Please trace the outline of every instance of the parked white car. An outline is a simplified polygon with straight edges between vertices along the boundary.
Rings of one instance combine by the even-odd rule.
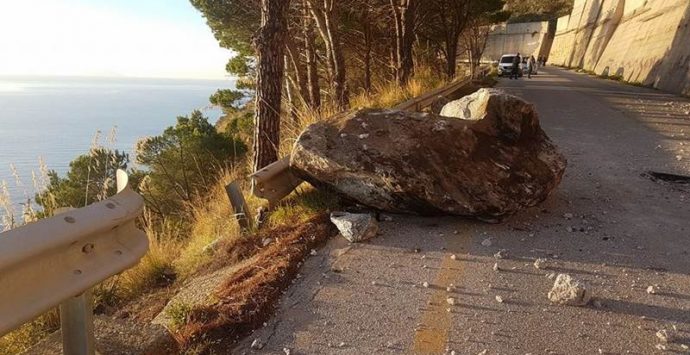
[[[513,61],[516,55],[517,54],[505,54],[500,58],[498,65],[498,76],[510,75],[513,70]],[[519,70],[518,75],[521,77],[523,74],[523,65],[522,60],[519,65]]]

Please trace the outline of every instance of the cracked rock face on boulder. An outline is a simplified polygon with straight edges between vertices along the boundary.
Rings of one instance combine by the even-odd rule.
[[[542,130],[534,106],[519,98],[494,89],[483,89],[476,93],[461,99],[463,116],[459,118],[400,111],[367,109],[341,114],[309,126],[299,137],[292,152],[290,164],[293,171],[317,187],[329,187],[344,196],[361,204],[385,211],[426,215],[448,214],[477,217],[484,220],[495,221],[544,200],[559,183],[566,166],[566,161]]]

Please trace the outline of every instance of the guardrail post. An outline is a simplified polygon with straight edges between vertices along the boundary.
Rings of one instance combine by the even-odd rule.
[[[230,201],[236,218],[241,228],[242,232],[247,232],[253,228],[253,220],[248,207],[241,190],[236,180],[225,186],[228,197]]]
[[[95,355],[95,340],[94,331],[92,295],[91,289],[79,295],[71,298],[67,300],[60,305],[60,311],[61,329],[63,345],[63,354],[68,355]]]

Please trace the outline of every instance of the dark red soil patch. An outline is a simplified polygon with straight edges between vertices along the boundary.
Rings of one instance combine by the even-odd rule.
[[[203,352],[228,353],[230,347],[235,341],[261,326],[272,315],[281,296],[295,277],[303,261],[309,254],[311,250],[320,246],[329,238],[337,234],[337,230],[330,222],[327,214],[322,214],[296,226],[285,226],[270,230],[260,232],[254,240],[261,240],[265,238],[273,238],[273,242],[256,253],[256,261],[240,269],[226,281],[215,294],[219,300],[215,305],[193,310],[186,325],[179,329],[177,337],[184,349],[194,345],[197,350],[200,343],[205,348]]]

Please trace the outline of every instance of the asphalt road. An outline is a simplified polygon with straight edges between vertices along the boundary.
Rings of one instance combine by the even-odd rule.
[[[690,175],[690,114],[690,100],[550,67],[532,79],[511,80],[501,79],[498,87],[536,104],[544,129],[566,156],[569,164],[561,187],[542,205],[524,212],[502,224],[494,225],[458,218],[427,218],[393,215],[393,221],[382,222],[382,235],[366,244],[349,245],[339,237],[305,263],[302,275],[287,292],[274,319],[237,346],[232,353],[311,354],[445,353],[470,354],[645,354],[661,353],[659,343],[669,352],[690,353],[680,344],[690,344],[690,186],[651,181],[644,173],[651,170]],[[578,307],[551,305],[545,296],[553,283],[548,273],[568,273],[589,283],[597,300],[592,306]],[[677,342],[663,345],[655,334],[659,329],[675,329]],[[549,269],[541,270],[532,266],[535,258],[548,258]],[[493,253],[505,248],[509,258],[496,259]],[[265,346],[259,351],[249,348],[255,339]],[[657,295],[645,292],[649,285],[658,285]],[[488,238],[491,246],[481,245]],[[493,271],[494,262],[501,271]]]

